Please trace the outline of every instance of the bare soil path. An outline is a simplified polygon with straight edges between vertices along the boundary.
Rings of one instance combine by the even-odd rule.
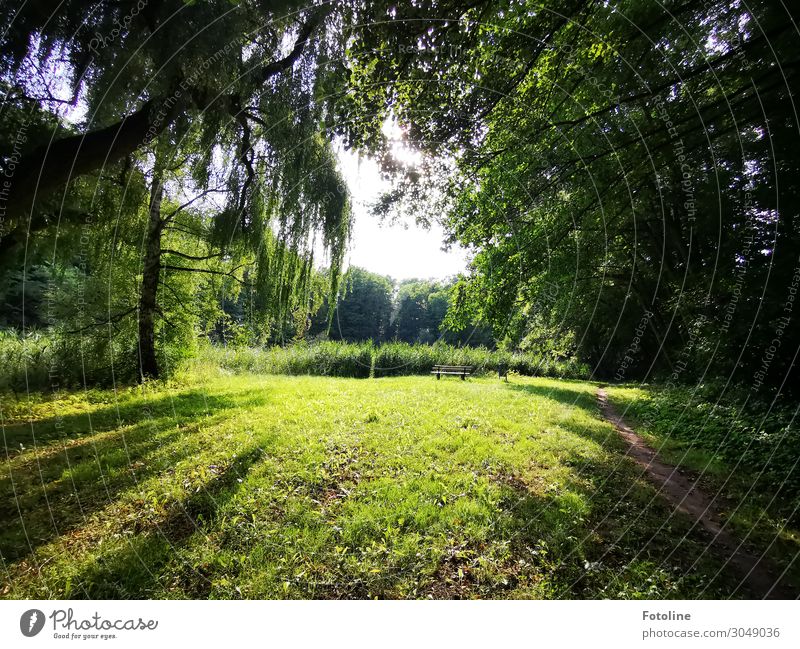
[[[659,459],[658,454],[632,429],[627,425],[608,400],[608,396],[604,388],[599,388],[597,394],[598,402],[603,416],[614,425],[618,433],[628,445],[627,455],[643,468],[645,477],[659,488],[659,493],[677,509],[687,515],[712,536],[713,550],[727,559],[727,563],[748,587],[755,597],[769,599],[798,599],[798,591],[780,579],[780,573],[764,555],[757,556],[744,549],[742,544],[725,528],[720,511],[714,504],[714,499],[705,494],[682,470]]]

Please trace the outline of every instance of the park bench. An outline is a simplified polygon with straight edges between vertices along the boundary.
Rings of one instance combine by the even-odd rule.
[[[463,381],[466,377],[472,374],[474,368],[472,366],[452,365],[434,365],[431,373],[436,375],[438,381],[442,375],[447,375],[460,376]]]

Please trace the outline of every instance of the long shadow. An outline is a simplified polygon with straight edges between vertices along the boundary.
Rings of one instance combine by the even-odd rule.
[[[607,462],[582,462],[580,458],[566,462],[575,469],[575,489],[581,490],[595,504],[593,518],[598,524],[587,537],[599,532],[599,537],[613,540],[612,546],[606,548],[598,560],[616,562],[622,565],[634,560],[644,575],[650,570],[646,566],[662,567],[680,565],[687,572],[680,572],[680,579],[708,597],[763,597],[766,593],[756,591],[751,583],[742,581],[745,575],[732,566],[732,552],[715,544],[711,536],[687,516],[676,511],[658,495],[655,487],[642,479],[641,470],[624,461],[621,456],[612,455]],[[557,387],[510,384],[511,389],[583,409],[602,421],[594,395],[565,385]],[[579,427],[574,428],[575,434],[596,439],[613,452],[615,447],[625,447],[616,435],[608,436],[604,426],[594,431]],[[566,596],[581,597],[580,591],[597,580],[597,575],[588,572],[573,578],[573,592]],[[665,533],[653,534],[665,521],[670,521]],[[791,592],[800,593],[799,588],[783,581],[783,585]],[[586,493],[580,481],[587,481],[594,486]]]
[[[506,385],[509,389],[526,393],[534,397],[549,399],[567,405],[579,407],[596,414],[598,410],[596,398],[593,394],[588,394],[583,390],[576,387],[570,387],[570,383],[566,383],[561,387],[557,388],[539,385],[507,383]]]
[[[588,393],[582,389],[564,382],[563,386],[555,387],[536,385],[524,385],[511,383],[506,386],[512,390],[524,393],[540,400],[544,399],[559,403],[569,407],[577,409],[590,416],[595,425],[591,426],[576,426],[573,431],[578,435],[599,444],[609,450],[622,451],[625,446],[624,442],[610,429],[602,417],[595,393]],[[569,418],[561,422],[561,426],[570,426]]]
[[[232,401],[229,397],[213,395],[198,389],[192,389],[153,399],[145,396],[132,398],[121,403],[112,403],[100,408],[63,415],[57,415],[33,421],[17,421],[4,426],[5,451],[12,460],[35,446],[45,449],[61,441],[78,439],[148,420],[168,416],[177,418],[197,416],[199,410],[210,412],[218,408],[230,407]]]
[[[631,475],[614,464],[594,463],[590,471],[583,474],[580,481],[569,482],[564,489],[580,496],[589,508],[580,518],[566,516],[557,495],[548,497],[533,493],[525,484],[513,481],[503,485],[504,496],[499,504],[509,518],[510,543],[515,555],[526,557],[532,548],[536,549],[535,559],[548,581],[548,597],[572,599],[643,596],[655,598],[690,598],[702,592],[704,597],[746,597],[755,595],[740,585],[741,576],[724,566],[727,557],[705,553],[710,540],[700,531],[692,529],[690,520],[675,516],[668,534],[653,535],[654,525],[670,515],[671,509],[657,499],[653,500],[656,491],[648,484],[637,485],[633,494],[628,491]],[[648,509],[637,519],[645,502]],[[613,480],[607,480],[608,473],[617,473]],[[601,483],[602,491],[595,490],[594,485]]]
[[[675,520],[669,534],[653,536],[654,523],[669,515],[669,508],[657,501],[648,508],[647,515],[630,526],[630,521],[656,492],[648,483],[638,485],[634,497],[625,493],[632,480],[631,466],[622,471],[613,463],[593,462],[591,468],[579,478],[576,474],[553,490],[543,490],[541,485],[523,475],[495,474],[485,476],[500,497],[491,496],[494,507],[491,532],[476,538],[461,533],[457,526],[447,532],[453,550],[442,554],[434,571],[420,572],[412,556],[404,557],[398,566],[390,566],[375,578],[367,578],[357,570],[340,575],[333,584],[309,584],[306,597],[339,598],[395,597],[398,591],[409,591],[409,571],[417,571],[418,589],[415,596],[442,599],[502,598],[529,595],[551,599],[571,599],[635,597],[664,598],[690,598],[708,586],[704,597],[725,596],[736,591],[738,577],[723,569],[724,558],[706,556],[699,568],[691,566],[707,546],[707,539],[690,533],[690,521]],[[413,532],[425,536],[428,530],[414,527]],[[369,546],[369,537],[360,542],[361,547]],[[489,577],[481,567],[492,566]],[[373,541],[382,542],[379,529]],[[672,571],[668,574],[659,569],[665,565]],[[616,472],[616,478],[607,482],[607,476]],[[743,597],[747,594],[737,590],[734,596]],[[584,508],[574,507],[579,498]],[[600,493],[596,485],[606,483]],[[457,507],[457,501],[443,506]]]
[[[192,432],[194,417],[213,412],[213,419],[203,418],[200,423],[206,425],[225,416],[225,412],[241,404],[237,399],[192,390],[174,395],[101,409],[93,413],[91,433],[86,413],[52,418],[34,424],[34,432],[40,425],[45,430],[73,431],[61,446],[54,443],[32,457],[18,456],[8,462],[8,472],[0,481],[0,554],[6,562],[18,560],[55,537],[82,525],[92,513],[109,504],[117,495],[158,472],[167,469],[190,452],[191,444],[175,444],[179,438]],[[171,446],[175,452],[168,457],[155,458],[159,451]],[[137,416],[140,422],[117,430],[120,422],[133,421]],[[185,420],[189,427],[178,428],[174,422]]]
[[[129,538],[127,542],[109,553],[100,556],[72,579],[72,590],[66,597],[86,597],[92,599],[140,599],[152,597],[163,584],[161,580],[164,567],[174,559],[177,549],[195,534],[203,534],[214,521],[220,509],[235,496],[244,483],[244,478],[263,456],[264,450],[259,447],[252,447],[239,454],[223,473],[207,483],[202,489],[173,504],[164,516]],[[184,595],[196,599],[207,597],[212,587],[212,581],[201,566],[185,565],[179,576],[181,589]]]

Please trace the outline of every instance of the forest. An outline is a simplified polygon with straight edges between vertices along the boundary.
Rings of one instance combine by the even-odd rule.
[[[771,0],[561,0],[335,0],[118,0],[106,2],[11,0],[0,14],[0,408],[5,450],[0,529],[1,598],[194,598],[672,598],[797,596],[800,591],[800,434],[797,429],[800,261],[800,155],[798,10]],[[348,262],[356,218],[446,233],[442,246],[468,252],[465,270],[445,278],[418,277],[411,254],[406,278],[392,278]],[[628,429],[670,468],[680,468],[708,499],[689,512],[625,446]],[[378,164],[383,190],[360,212],[342,166],[344,152]],[[470,367],[468,381],[430,376],[436,365]]]

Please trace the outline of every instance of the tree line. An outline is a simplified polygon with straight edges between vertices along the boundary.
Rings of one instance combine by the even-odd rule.
[[[312,339],[321,337],[350,342],[370,341],[377,343],[395,340],[410,343],[431,344],[441,341],[454,345],[462,345],[494,347],[495,343],[489,328],[473,322],[455,330],[447,320],[455,279],[447,281],[407,279],[399,281],[353,266],[343,279],[341,292],[334,306],[332,320],[327,320],[328,308],[326,302],[311,319],[308,335]]]

